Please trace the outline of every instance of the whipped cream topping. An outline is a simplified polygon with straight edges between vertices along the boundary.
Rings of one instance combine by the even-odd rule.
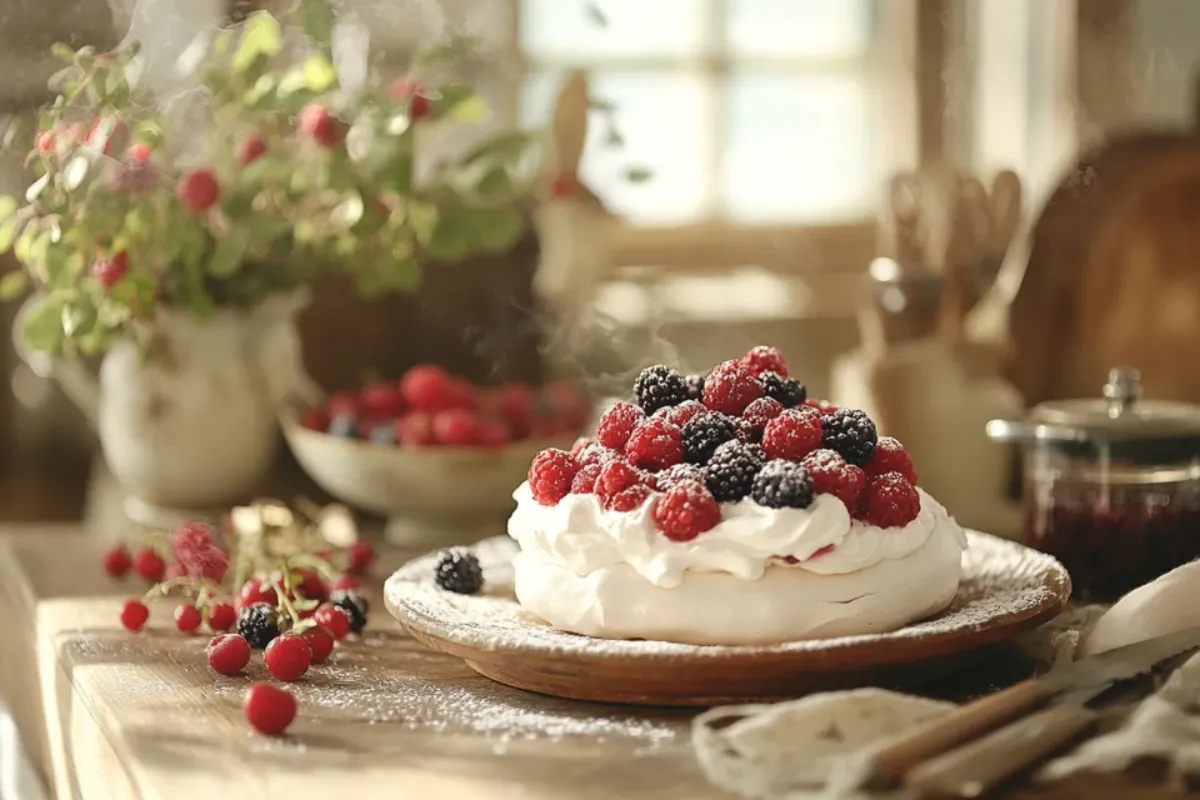
[[[808,509],[767,509],[749,499],[722,505],[722,519],[716,526],[688,542],[673,542],[657,531],[650,513],[651,500],[632,512],[606,511],[593,494],[570,494],[554,506],[543,506],[534,499],[526,482],[513,494],[518,506],[508,522],[508,532],[528,555],[582,577],[606,567],[626,564],[652,585],[668,589],[682,584],[686,572],[725,573],[746,581],[760,580],[769,565],[784,566],[781,559],[789,556],[797,561],[788,567],[820,575],[843,575],[867,570],[883,562],[902,559],[922,549],[936,530],[951,537],[960,550],[966,547],[965,534],[937,501],[918,488],[922,507],[916,519],[902,527],[882,529],[852,518],[842,501],[829,494],[817,495]]]

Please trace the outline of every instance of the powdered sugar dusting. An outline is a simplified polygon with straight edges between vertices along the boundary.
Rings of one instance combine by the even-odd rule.
[[[432,582],[436,553],[417,559],[394,573],[384,585],[385,596],[404,624],[417,628],[436,627],[440,637],[473,648],[574,656],[589,659],[613,657],[654,659],[697,658],[812,651],[861,646],[877,647],[889,642],[950,637],[986,628],[1001,619],[1031,616],[1063,602],[1070,587],[1064,568],[1050,556],[993,536],[968,530],[968,549],[964,552],[962,580],[952,604],[938,616],[891,633],[794,642],[768,646],[707,646],[633,640],[604,640],[555,630],[522,609],[513,596],[511,562],[518,545],[506,536],[481,541],[474,549],[485,569],[486,591],[478,596],[460,596],[440,589]]]

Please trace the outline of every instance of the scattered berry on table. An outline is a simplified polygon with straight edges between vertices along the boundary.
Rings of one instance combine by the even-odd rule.
[[[255,649],[263,649],[281,633],[278,615],[274,607],[265,603],[260,602],[242,608],[238,615],[236,625],[236,632],[245,638],[248,643]]]
[[[913,461],[910,455],[899,441],[892,437],[885,436],[878,439],[874,455],[865,467],[867,475],[872,476],[879,475],[889,472],[897,472],[901,474],[913,485],[918,485],[918,476]]]
[[[605,509],[623,513],[632,511],[638,508],[651,496],[652,492],[650,488],[643,484],[636,484],[607,497],[604,502]]]
[[[899,472],[889,472],[869,478],[861,500],[862,518],[868,523],[881,528],[902,527],[916,519],[920,511],[920,498],[914,486]]]
[[[104,555],[103,560],[104,571],[111,577],[116,578],[124,578],[133,564],[128,551],[123,545],[116,545],[108,550]]]
[[[628,461],[635,466],[652,470],[661,470],[679,463],[683,458],[683,443],[680,429],[663,418],[649,418],[636,427],[629,438],[625,448],[625,454]]]
[[[264,682],[257,682],[249,687],[243,700],[243,712],[248,722],[261,733],[268,735],[282,735],[295,718],[297,710],[297,700],[291,692]]]
[[[762,447],[768,458],[798,461],[822,446],[823,436],[822,419],[818,413],[805,407],[785,410],[766,424],[762,438]]]
[[[705,381],[705,376],[697,375],[689,375],[685,377],[685,381],[688,388],[688,395],[690,400],[698,401],[702,400]]]
[[[534,498],[542,505],[555,505],[570,492],[572,480],[580,467],[567,451],[551,448],[542,451],[533,459],[528,474],[528,480]]]
[[[600,464],[589,464],[581,468],[572,481],[570,493],[575,494],[589,494],[594,492],[596,481],[602,468]]]
[[[459,548],[445,550],[435,565],[435,583],[442,589],[459,594],[470,595],[478,593],[483,585],[483,573],[477,556],[472,552]]]
[[[664,492],[682,481],[693,481],[701,484],[705,483],[705,473],[703,468],[695,464],[687,463],[680,463],[655,475],[658,488]]]
[[[366,574],[375,558],[375,551],[373,546],[369,541],[357,540],[348,548],[350,562],[347,571],[353,575],[362,575]]]
[[[807,392],[805,386],[797,380],[769,371],[759,375],[758,380],[763,389],[766,396],[778,401],[784,408],[791,408],[804,405],[807,398]]]
[[[325,107],[318,104],[309,104],[302,109],[298,116],[299,129],[311,138],[319,145],[326,148],[332,148],[338,144],[342,137],[341,124]]]
[[[351,633],[360,633],[366,625],[369,605],[365,596],[356,591],[341,591],[331,594],[331,602],[346,611],[349,618]]]
[[[123,627],[132,632],[137,632],[142,630],[149,617],[149,610],[145,604],[140,600],[128,600],[123,604],[120,614],[120,620]]]
[[[774,346],[761,345],[753,348],[742,358],[741,362],[752,375],[758,376],[766,372],[772,372],[782,376],[788,376],[788,369],[786,361],[782,353]]]
[[[705,469],[705,484],[717,502],[735,502],[749,495],[757,474],[763,467],[766,459],[762,450],[756,445],[735,441],[725,443],[718,447]]]
[[[273,607],[277,604],[278,600],[275,589],[270,583],[257,579],[251,579],[241,586],[235,605],[239,609],[258,603],[264,603]]]
[[[285,681],[294,681],[302,677],[312,663],[313,653],[309,644],[302,636],[292,633],[284,633],[271,641],[265,649],[264,660],[268,670],[275,678]]]
[[[624,402],[618,402],[605,411],[599,420],[597,430],[597,439],[603,446],[616,451],[623,451],[634,429],[646,418],[646,414],[640,407]]]
[[[355,589],[359,589],[361,584],[357,576],[348,573],[336,576],[329,585],[330,592],[340,590]]]
[[[132,563],[135,570],[143,579],[151,583],[157,583],[163,580],[166,569],[165,560],[151,547],[142,547],[134,554]]]
[[[831,494],[839,498],[853,514],[859,506],[859,501],[867,479],[866,473],[858,467],[847,463],[841,455],[832,450],[820,449],[811,453],[803,459],[801,463],[812,478],[814,493],[819,494]]]
[[[863,410],[842,408],[821,417],[822,437],[822,447],[836,451],[848,462],[862,468],[869,463],[874,455],[877,444],[877,433],[875,424]]]
[[[724,362],[713,369],[706,379],[703,394],[703,402],[708,408],[735,416],[740,415],[749,404],[763,395],[763,389],[757,379],[740,361],[733,360]]]
[[[683,426],[681,433],[683,446],[684,460],[690,463],[704,465],[721,444],[738,438],[738,431],[730,418],[718,412],[707,411],[693,417]]]
[[[644,368],[633,384],[633,393],[636,404],[648,415],[662,408],[675,406],[689,399],[689,392],[686,377],[676,370],[663,365],[656,365]]]
[[[602,501],[643,481],[643,474],[623,460],[612,460],[601,467],[594,486],[594,492]]]
[[[751,492],[752,499],[761,506],[772,508],[807,508],[813,502],[813,484],[810,476],[802,466],[782,459],[775,459],[766,464],[755,479]]]
[[[174,615],[177,629],[181,632],[189,635],[195,633],[199,628],[203,620],[200,610],[191,604],[182,604],[176,608]]]
[[[211,668],[221,675],[232,676],[239,674],[249,663],[251,656],[251,648],[245,638],[239,635],[226,633],[215,636],[210,641],[206,650],[208,662]]]
[[[205,168],[192,171],[185,175],[180,181],[177,188],[178,197],[191,214],[200,214],[218,203],[221,196],[221,189],[215,174],[212,170]]]
[[[450,388],[451,376],[444,370],[438,366],[427,365],[414,367],[407,371],[401,380],[400,387],[403,398],[410,407],[419,410],[431,411],[443,408],[445,400]]]
[[[312,654],[311,664],[323,664],[327,661],[335,646],[334,636],[327,630],[319,626],[305,629],[300,635],[309,646]]]
[[[652,514],[656,526],[667,539],[678,542],[690,541],[702,533],[716,526],[720,520],[720,506],[704,485],[697,482],[681,481],[665,492],[655,503]]]
[[[680,428],[698,414],[707,410],[701,402],[693,399],[688,399],[678,405],[661,409],[655,413]]]
[[[346,610],[331,603],[325,603],[316,609],[312,618],[317,625],[327,630],[338,641],[345,639],[350,632],[350,615]]]
[[[750,423],[753,432],[752,441],[761,441],[762,435],[766,425],[769,421],[779,416],[784,410],[783,404],[775,398],[768,396],[756,400],[749,405],[743,414],[743,419]]]
[[[237,613],[233,606],[227,603],[214,603],[209,606],[208,611],[207,624],[211,631],[218,632],[226,632],[232,629],[236,623]]]

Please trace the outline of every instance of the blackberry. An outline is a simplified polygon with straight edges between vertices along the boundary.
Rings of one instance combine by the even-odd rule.
[[[471,595],[479,592],[483,584],[483,575],[478,558],[471,552],[459,549],[452,549],[444,552],[439,559],[435,568],[435,582],[441,588],[458,594]]]
[[[354,633],[360,633],[367,623],[368,603],[366,599],[359,591],[344,589],[331,592],[330,601],[347,612],[350,620],[350,630]]]
[[[780,375],[774,372],[763,372],[758,377],[759,382],[763,389],[766,396],[773,398],[787,408],[792,408],[802,405],[807,398],[807,392],[805,386],[797,380]]]
[[[251,647],[257,649],[262,649],[281,634],[278,614],[273,606],[264,602],[258,602],[242,608],[238,614],[236,624],[236,632],[245,638]]]
[[[839,409],[822,417],[822,447],[839,453],[847,462],[859,467],[865,467],[874,456],[878,439],[876,427],[873,422],[864,411],[857,409]]]
[[[698,414],[683,425],[682,434],[685,461],[702,465],[706,464],[721,444],[738,438],[738,430],[730,418],[718,412],[706,411]]]
[[[691,481],[704,484],[705,480],[704,469],[698,465],[687,463],[679,463],[654,475],[657,489],[665,492],[680,482]]]
[[[738,441],[730,441],[719,446],[710,460],[705,470],[705,484],[717,502],[734,502],[742,499],[749,494],[757,476],[765,462],[765,456],[759,446]]]
[[[702,399],[705,381],[704,375],[687,375],[685,381],[688,392],[688,399],[699,401]]]
[[[754,480],[750,495],[755,502],[762,506],[772,508],[807,508],[813,501],[813,482],[805,468],[797,464],[780,459],[776,459],[769,462],[763,467]]]
[[[661,365],[656,365],[645,368],[634,382],[633,391],[635,402],[649,415],[661,408],[675,406],[689,399],[689,390],[685,377],[674,369]]]

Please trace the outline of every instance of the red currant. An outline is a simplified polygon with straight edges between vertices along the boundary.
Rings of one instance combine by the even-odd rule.
[[[359,540],[354,542],[348,549],[350,562],[347,572],[353,575],[365,575],[375,557],[375,552],[372,544],[368,541]]]
[[[103,559],[104,568],[107,574],[114,578],[123,578],[128,572],[131,566],[131,558],[126,548],[122,545],[116,545],[106,552]]]
[[[142,578],[151,583],[157,583],[163,580],[166,569],[166,564],[160,555],[153,549],[149,547],[142,547],[133,555],[133,567]]]
[[[239,151],[239,162],[243,165],[247,165],[255,161],[267,151],[267,145],[263,137],[257,135],[253,135],[244,140],[241,145]]]
[[[128,630],[134,632],[141,631],[149,617],[149,610],[145,604],[139,600],[128,600],[123,606],[120,613],[120,620],[123,626]]]
[[[248,689],[243,702],[243,712],[248,722],[259,732],[269,735],[281,735],[295,719],[297,708],[296,698],[291,692],[264,682],[257,682]]]
[[[103,288],[109,289],[121,280],[128,272],[129,266],[128,257],[125,251],[121,251],[110,257],[101,257],[94,262],[91,268],[91,274]]]
[[[174,614],[176,622],[177,629],[181,632],[189,635],[195,633],[202,621],[202,614],[193,604],[184,604],[177,607]]]
[[[207,647],[207,656],[210,667],[219,674],[229,676],[237,675],[247,666],[251,657],[251,649],[245,638],[237,634],[220,634],[211,639]]]
[[[184,176],[178,186],[178,196],[188,210],[194,214],[199,214],[214,206],[220,200],[221,192],[220,185],[214,172],[209,169],[197,169]]]
[[[317,608],[312,619],[321,627],[326,629],[338,641],[342,641],[350,632],[351,621],[348,612],[338,606],[327,603]]]
[[[275,606],[278,601],[275,589],[268,583],[255,579],[251,579],[242,586],[235,604],[238,609],[262,602]]]
[[[331,148],[337,145],[341,137],[340,123],[323,105],[311,104],[301,110],[299,117],[299,123],[300,129],[322,147]]]
[[[234,625],[236,621],[236,612],[232,605],[225,603],[214,603],[209,609],[207,622],[210,629],[215,632],[222,631],[229,631]]]
[[[335,642],[331,633],[322,627],[314,627],[303,631],[300,635],[310,647],[312,654],[312,664],[322,664],[327,661],[334,648]]]
[[[301,636],[291,633],[285,633],[269,642],[264,654],[264,661],[271,674],[279,680],[294,681],[300,678],[307,670],[313,659],[313,652],[307,641]]]

